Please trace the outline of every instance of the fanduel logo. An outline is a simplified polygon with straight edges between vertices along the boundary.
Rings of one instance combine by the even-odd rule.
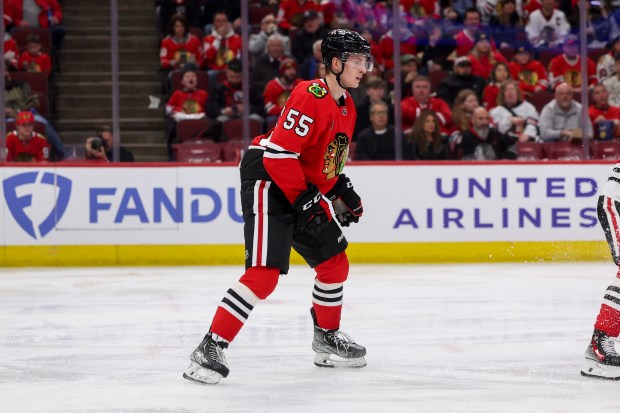
[[[72,184],[71,180],[63,176],[48,172],[27,172],[7,178],[3,182],[3,188],[6,202],[10,212],[20,227],[33,238],[37,240],[37,235],[35,232],[35,224],[30,217],[26,214],[25,209],[32,205],[32,192],[21,196],[17,196],[17,189],[24,185],[35,184],[39,175],[42,175],[39,184],[51,185],[56,187],[57,198],[49,215],[37,226],[39,234],[41,238],[47,235],[61,219],[65,211],[68,204],[71,192]]]

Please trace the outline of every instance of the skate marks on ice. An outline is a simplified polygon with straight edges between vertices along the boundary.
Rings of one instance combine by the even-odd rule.
[[[0,269],[0,412],[32,412],[277,412],[335,410],[346,412],[581,412],[599,409],[617,410],[618,383],[582,378],[579,371],[602,295],[615,274],[613,264],[582,264],[392,266],[353,266],[344,291],[343,329],[368,350],[364,369],[323,369],[313,366],[312,323],[309,312],[313,281],[312,272],[304,267],[293,267],[270,298],[256,307],[244,329],[226,352],[231,373],[216,386],[201,386],[181,378],[190,354],[203,337],[224,291],[239,278],[238,267],[178,268]]]

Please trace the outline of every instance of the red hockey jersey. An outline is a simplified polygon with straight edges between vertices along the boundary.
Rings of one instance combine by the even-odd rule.
[[[19,50],[16,41],[7,33],[5,33],[4,48],[4,58],[5,62],[9,64],[12,69],[17,69],[18,67]]]
[[[293,90],[301,81],[301,79],[297,79],[290,85],[286,85],[277,77],[267,83],[263,92],[263,98],[265,105],[265,111],[268,115],[275,116],[280,114]]]
[[[256,137],[251,147],[264,149],[263,161],[265,168],[275,183],[284,193],[291,204],[307,187],[307,182],[316,185],[321,193],[325,194],[333,187],[342,171],[347,158],[356,119],[355,103],[348,92],[337,102],[329,92],[327,84],[321,79],[301,82],[296,86],[289,98],[274,128],[266,134]]]
[[[32,137],[28,142],[21,141],[18,137],[17,131],[11,131],[6,135],[7,155],[6,162],[38,162],[47,161],[49,157],[49,145],[45,137],[39,133],[33,132]]]
[[[533,92],[547,89],[548,85],[548,76],[542,63],[536,60],[530,60],[527,64],[522,65],[515,61],[514,61],[509,64],[512,78],[518,80],[520,89],[525,92]]]
[[[429,109],[435,112],[440,122],[442,132],[447,134],[451,131],[452,125],[452,113],[448,104],[440,98],[431,97],[428,104],[422,105],[412,96],[401,101],[402,125],[403,131],[411,128],[417,117],[423,109]]]
[[[482,77],[484,79],[489,79],[492,70],[495,64],[499,62],[506,63],[504,64],[509,65],[505,58],[501,53],[495,51],[491,51],[488,56],[482,56],[478,58],[471,54],[468,57],[468,58],[472,64],[472,73],[473,75]]]
[[[240,36],[238,35],[231,29],[229,33],[225,37],[221,37],[215,33],[205,36],[203,40],[203,49],[204,57],[203,64],[207,69],[214,70],[225,70],[229,61],[235,58],[239,58],[241,53],[242,41]]]
[[[180,43],[170,36],[166,36],[161,42],[160,57],[160,63],[162,68],[170,70],[172,61],[178,61],[177,66],[179,66],[186,62],[190,62],[193,58],[196,63],[201,68],[203,64],[202,47],[200,39],[192,34],[189,33],[184,43]]]
[[[321,16],[323,7],[313,0],[307,0],[302,4],[297,0],[282,0],[279,5],[277,17],[278,21],[286,21],[291,24],[300,28],[303,26],[303,16],[306,11],[314,11]]]
[[[208,93],[204,90],[195,90],[191,91],[181,90],[176,90],[166,104],[166,113],[171,114],[177,112],[190,114],[199,113],[205,113],[208,96]]]
[[[552,88],[555,89],[560,82],[565,82],[573,88],[577,88],[581,86],[583,77],[581,71],[581,66],[580,57],[575,58],[573,62],[569,62],[564,54],[562,54],[552,59],[549,64],[549,74]],[[587,62],[587,82],[590,86],[597,83],[596,72],[596,66],[592,60],[588,57]]]
[[[595,121],[599,116],[603,116],[606,120],[620,120],[620,107],[610,105],[604,109],[597,108],[593,105],[589,105],[589,116],[592,123],[596,132],[596,136],[599,136],[599,125]],[[620,130],[614,127],[614,136],[618,137]]]
[[[32,56],[26,49],[20,56],[18,65],[19,69],[24,71],[29,72],[45,73],[48,77],[51,73],[51,61],[50,56],[46,53],[41,52],[38,56]]]

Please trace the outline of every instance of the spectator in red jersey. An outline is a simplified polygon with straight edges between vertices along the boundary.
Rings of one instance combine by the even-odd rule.
[[[323,20],[322,11],[322,6],[320,5],[320,1],[310,0],[282,0],[280,3],[277,17],[278,21],[286,21],[295,26],[302,29],[304,13],[308,11],[314,11],[319,14],[321,21]]]
[[[213,23],[213,29],[211,34],[205,36],[203,43],[204,60],[207,70],[225,70],[228,62],[233,59],[240,57],[242,42],[241,37],[235,33],[230,22],[225,12],[220,11],[215,13]]]
[[[609,93],[603,84],[597,84],[592,88],[591,95],[591,99],[592,103],[589,108],[590,121],[594,127],[595,137],[602,139],[608,139],[612,137],[604,137],[600,134],[606,129],[602,126],[610,121],[613,125],[613,137],[620,137],[620,107],[609,105]]]
[[[49,55],[41,50],[42,46],[40,36],[36,34],[30,34],[27,38],[27,49],[20,56],[18,65],[20,70],[28,72],[45,73],[48,78],[50,77],[52,67],[51,63],[51,59]]]
[[[18,64],[19,50],[16,42],[11,36],[8,32],[5,32],[4,39],[4,60],[6,67],[10,70],[15,70],[18,68]]]
[[[474,46],[475,40],[478,34],[481,33],[481,19],[480,12],[474,7],[466,10],[464,20],[464,29],[456,34],[454,38],[456,42],[456,51],[458,56],[466,56]]]
[[[189,28],[186,17],[181,14],[176,14],[170,18],[168,28],[168,35],[161,41],[160,58],[160,64],[162,68],[167,70],[171,69],[173,70],[183,68],[187,69],[192,68],[199,69],[202,65],[202,48],[200,39],[189,32]]]
[[[422,109],[429,109],[435,111],[439,119],[441,128],[443,133],[448,134],[452,126],[452,117],[449,105],[441,99],[431,96],[431,82],[426,76],[420,76],[413,82],[412,89],[413,95],[401,101],[402,123],[402,127],[405,134],[410,129]]]
[[[228,63],[226,73],[226,80],[216,86],[207,103],[207,116],[215,119],[220,122],[224,122],[230,119],[239,118],[243,115],[243,109],[242,72],[242,65],[241,61],[237,59],[233,59]],[[254,119],[258,121],[262,124],[264,119],[261,115],[263,112],[263,106],[262,97],[257,93],[255,88],[250,88],[250,119]]]
[[[275,118],[277,118],[284,107],[294,87],[302,80],[298,78],[298,68],[295,60],[291,58],[286,58],[280,63],[279,76],[268,82],[263,93],[263,98],[265,105],[265,111],[268,117],[267,124],[271,124]]]
[[[62,10],[57,0],[5,0],[5,10],[9,12],[15,26],[24,28],[28,27],[35,28],[49,29],[51,37],[52,44],[55,49],[60,49],[66,32],[65,28],[61,25],[62,17]]]
[[[530,44],[522,43],[515,47],[515,54],[513,60],[509,65],[511,74],[513,79],[518,80],[520,89],[527,95],[535,92],[548,90],[548,79],[546,71],[543,65],[540,61],[532,59],[532,52]]]
[[[577,93],[581,92],[582,80],[584,77],[581,72],[581,58],[579,54],[579,42],[577,37],[573,35],[568,35],[563,43],[563,54],[557,56],[550,61],[548,70],[552,89],[556,89],[557,85],[564,82],[573,88],[573,91]],[[597,83],[596,74],[596,67],[593,61],[587,57],[587,74],[586,79],[589,87]]]
[[[379,58],[377,63],[381,66],[382,71],[393,69],[394,65],[393,59],[394,41],[393,37],[394,35],[393,30],[389,30],[386,34],[382,36],[379,42],[378,47]],[[401,27],[400,50],[400,56],[407,54],[416,55],[416,39],[412,32],[405,27]]]
[[[17,114],[16,121],[17,130],[8,133],[6,138],[7,154],[6,162],[43,162],[49,160],[49,146],[45,137],[34,131],[34,125],[35,121],[34,116],[30,111],[22,111]]]
[[[476,37],[474,47],[469,53],[468,57],[472,63],[472,74],[487,79],[490,77],[491,71],[494,66],[497,62],[501,62],[507,65],[508,63],[502,54],[492,49],[491,41],[485,33],[479,33]]]
[[[302,64],[307,58],[313,56],[313,45],[315,42],[323,39],[327,33],[327,29],[322,24],[321,19],[316,11],[311,10],[304,13],[302,24],[302,28],[296,35],[291,44],[293,57],[296,59],[298,64]]]
[[[198,89],[197,88],[198,81],[196,73],[192,70],[188,70],[183,73],[181,83],[183,88],[174,92],[166,104],[166,113],[169,122],[167,143],[168,145],[169,155],[172,155],[171,144],[176,140],[176,122],[191,119],[201,119],[206,117],[206,111],[208,95],[207,91]]]
[[[505,63],[501,62],[497,62],[494,66],[492,70],[488,85],[485,88],[483,94],[483,106],[489,111],[497,105],[497,99],[501,85],[508,80],[511,80],[511,76],[509,66]]]

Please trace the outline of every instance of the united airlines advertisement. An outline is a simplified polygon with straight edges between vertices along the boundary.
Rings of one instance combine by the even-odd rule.
[[[362,197],[365,212],[359,224],[343,229],[347,238],[354,242],[385,243],[511,241],[586,241],[603,239],[596,215],[597,196],[611,169],[611,164],[468,164],[349,166],[345,171]],[[35,168],[5,167],[0,170],[2,245],[126,245],[243,244],[238,168],[231,166],[171,166],[157,167],[39,167]]]

